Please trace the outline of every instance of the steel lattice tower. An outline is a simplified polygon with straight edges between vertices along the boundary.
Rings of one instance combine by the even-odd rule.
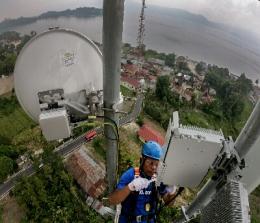
[[[144,52],[144,44],[145,28],[145,17],[144,12],[146,7],[145,0],[142,0],[142,7],[140,16],[139,20],[139,24],[137,40],[137,52],[139,59],[139,61],[142,56],[143,56]]]

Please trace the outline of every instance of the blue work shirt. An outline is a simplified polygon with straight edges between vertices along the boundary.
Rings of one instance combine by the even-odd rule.
[[[150,183],[148,187],[145,189],[141,190],[138,192],[131,192],[131,193],[122,203],[122,207],[121,214],[119,219],[119,223],[127,223],[128,217],[129,215],[134,216],[140,216],[138,215],[144,216],[151,215],[155,214],[156,198],[156,194],[153,193],[155,185],[154,183]],[[117,185],[117,189],[122,189],[130,183],[135,177],[134,168],[129,168],[128,170],[123,173]],[[160,189],[159,192],[162,195],[166,193],[165,187],[163,187],[164,189]],[[146,211],[144,207],[148,204],[151,206],[150,211]],[[154,223],[154,219],[150,219],[149,223]],[[131,223],[136,223],[136,221],[131,221]],[[142,223],[147,223],[147,221],[142,221]],[[135,207],[132,206],[135,205]]]

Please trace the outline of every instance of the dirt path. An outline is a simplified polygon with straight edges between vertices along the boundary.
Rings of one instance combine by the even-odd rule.
[[[2,78],[0,76],[0,96],[9,92],[12,91],[13,87],[14,89],[14,79],[12,74],[11,76]]]

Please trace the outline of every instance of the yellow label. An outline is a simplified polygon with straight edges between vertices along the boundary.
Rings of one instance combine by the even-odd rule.
[[[151,208],[151,206],[148,202],[147,204],[146,202],[145,207],[146,212],[149,212]]]

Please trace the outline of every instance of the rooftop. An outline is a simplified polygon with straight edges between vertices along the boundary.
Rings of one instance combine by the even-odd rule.
[[[68,170],[73,176],[84,191],[89,195],[94,198],[98,198],[104,192],[106,187],[105,178],[105,171],[102,166],[93,159],[87,152],[84,148],[84,146],[82,146],[82,148],[78,151],[72,154],[68,160],[67,165]]]
[[[148,141],[152,140],[157,142],[158,143],[162,146],[164,143],[164,137],[158,132],[151,127],[145,124],[144,124],[140,129],[138,132],[138,136],[141,137],[144,141]]]

